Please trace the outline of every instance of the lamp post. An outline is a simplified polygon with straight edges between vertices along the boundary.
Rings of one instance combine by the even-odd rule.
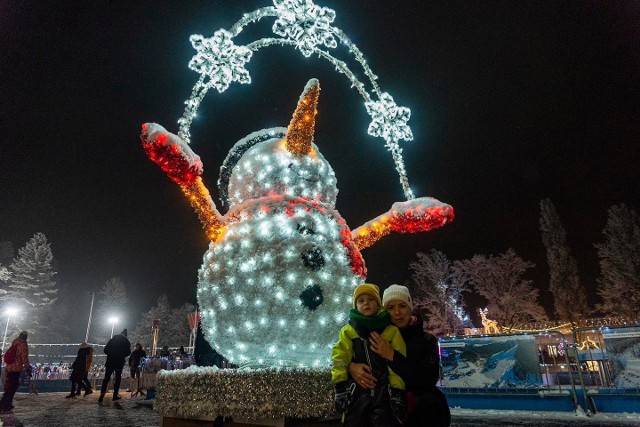
[[[110,323],[112,323],[111,336],[111,338],[113,338],[113,334],[115,326],[116,322],[117,324],[118,318],[116,317],[111,317],[109,320]]]
[[[89,292],[92,296],[90,310],[88,322],[87,329],[84,342],[88,343],[89,341],[89,333],[91,324],[92,316],[93,305],[94,305],[95,292]]]
[[[9,322],[11,316],[17,313],[17,309],[13,308],[8,308],[6,312],[7,314],[7,320],[3,339],[2,346],[2,353],[4,353],[5,346],[8,329]]]

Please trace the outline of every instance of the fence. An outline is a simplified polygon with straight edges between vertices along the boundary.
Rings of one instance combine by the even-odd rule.
[[[21,377],[18,391],[32,393],[69,391],[71,384],[69,380],[72,371],[70,368],[71,364],[66,362],[54,363],[38,363],[32,363],[32,377],[27,377],[25,372]],[[143,359],[140,366],[141,376],[140,380],[130,384],[130,371],[126,365],[122,373],[122,388],[124,389],[129,386],[133,389],[150,389],[155,387],[155,376],[157,372],[163,369],[169,370],[182,369],[194,364],[193,357],[151,357]],[[105,369],[104,362],[94,365],[88,376],[94,390],[101,387]],[[0,380],[0,384],[4,385],[5,372],[4,368]],[[108,386],[112,387],[112,383]]]

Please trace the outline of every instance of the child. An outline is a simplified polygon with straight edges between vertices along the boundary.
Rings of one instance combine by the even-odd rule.
[[[82,380],[77,384],[77,388],[76,395],[81,395],[81,389],[85,387],[85,396],[94,392],[91,388],[91,384],[88,377],[89,373],[91,372],[93,359],[94,350],[90,345],[85,342],[80,345],[80,349],[84,349],[86,360],[86,368],[84,372]]]
[[[353,307],[349,313],[349,322],[340,331],[338,342],[334,345],[332,353],[332,381],[335,386],[335,406],[337,411],[343,415],[344,425],[361,426],[395,426],[399,425],[397,420],[402,418],[406,403],[404,392],[404,381],[388,367],[386,360],[371,350],[369,340],[370,332],[377,331],[385,341],[389,341],[394,349],[406,356],[406,347],[399,330],[391,324],[389,314],[381,308],[381,301],[379,289],[376,285],[364,283],[355,288],[353,299]],[[368,364],[371,374],[378,380],[373,388],[364,388],[362,384],[357,384],[348,373],[348,366],[351,362]]]
[[[83,381],[86,371],[86,363],[88,351],[88,345],[83,342],[78,351],[77,356],[71,367],[73,370],[70,376],[71,386],[71,393],[65,397],[68,398],[74,398],[75,396],[80,394],[80,389],[85,388],[85,395],[89,394],[92,392],[89,386],[85,385]],[[76,394],[76,387],[78,391]]]

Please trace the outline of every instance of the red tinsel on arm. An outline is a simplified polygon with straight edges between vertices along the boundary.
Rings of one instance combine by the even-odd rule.
[[[454,211],[452,207],[433,198],[424,197],[408,201],[395,203],[389,212],[379,216],[352,231],[352,236],[355,246],[360,250],[371,246],[384,236],[392,232],[401,233],[415,233],[428,231],[445,225],[454,219]]]
[[[168,132],[160,125],[153,123],[144,123],[142,127],[141,139],[143,148],[150,160],[157,164],[172,180],[182,186],[188,186],[193,184],[197,177],[201,176],[203,171],[203,166],[200,159],[181,138]]]
[[[141,139],[143,147],[149,159],[155,163],[175,182],[181,186],[183,192],[196,212],[206,232],[207,237],[213,241],[218,239],[224,228],[221,216],[216,208],[208,190],[200,178],[203,171],[203,166],[200,159],[180,137],[170,133],[160,125],[153,123],[144,123],[142,127]]]

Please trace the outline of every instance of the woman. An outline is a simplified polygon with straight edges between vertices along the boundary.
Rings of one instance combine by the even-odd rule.
[[[422,320],[419,315],[412,315],[413,302],[408,289],[404,286],[394,285],[388,286],[383,295],[383,306],[389,313],[393,324],[398,327],[406,344],[407,352],[406,357],[396,351],[384,340],[378,334],[373,333],[370,338],[372,350],[389,361],[389,367],[401,376],[405,381],[409,403],[407,412],[404,422],[404,426],[439,427],[446,427],[450,425],[451,417],[446,397],[436,386],[439,376],[439,352],[437,338],[431,334],[423,331],[422,326]],[[351,363],[348,368],[351,375],[358,384],[365,388],[373,389],[377,381],[366,364]]]
[[[69,378],[71,382],[71,393],[65,397],[68,398],[73,398],[77,395],[80,395],[81,389],[85,388],[85,396],[92,393],[90,386],[83,381],[87,374],[87,365],[88,345],[83,342],[79,347],[76,358],[71,367],[73,370]]]
[[[76,395],[80,395],[83,385],[85,389],[85,396],[93,393],[90,382],[88,376],[91,371],[92,367],[93,357],[94,352],[93,348],[84,341],[79,347],[85,352],[86,362],[86,369],[84,370],[84,374],[80,384],[78,384]]]

